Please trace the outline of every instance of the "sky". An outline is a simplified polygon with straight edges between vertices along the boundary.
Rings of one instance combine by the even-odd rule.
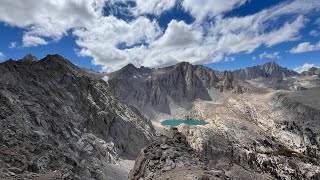
[[[155,68],[168,66],[184,61],[194,64],[201,64],[217,70],[234,70],[268,62],[275,61],[284,66],[300,72],[313,67],[320,67],[320,0],[169,0],[29,0],[0,0],[0,63],[10,58],[19,59],[28,54],[33,54],[39,59],[43,58],[48,54],[60,54],[78,66],[90,68],[97,71],[112,72],[130,63],[138,67],[142,66]]]

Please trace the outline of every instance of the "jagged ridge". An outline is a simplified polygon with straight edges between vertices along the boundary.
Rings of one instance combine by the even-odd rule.
[[[1,111],[0,116],[1,125],[0,130],[0,176],[6,178],[10,177],[21,178],[41,176],[50,178],[91,179],[105,179],[113,176],[111,166],[107,163],[116,163],[118,158],[127,158],[132,159],[136,157],[141,148],[147,144],[154,131],[150,122],[146,119],[135,109],[123,103],[114,97],[103,80],[96,80],[64,58],[58,55],[49,55],[43,59],[38,61],[29,55],[18,61],[10,60],[0,64],[0,107]]]

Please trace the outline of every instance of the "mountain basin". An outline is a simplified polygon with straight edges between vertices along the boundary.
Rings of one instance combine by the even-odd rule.
[[[167,119],[169,120],[165,120],[162,122],[160,123],[164,126],[178,126],[183,123],[183,124],[190,125],[204,125],[209,124],[203,120],[189,119]]]

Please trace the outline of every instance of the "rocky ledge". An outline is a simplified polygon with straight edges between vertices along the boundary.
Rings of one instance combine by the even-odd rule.
[[[220,174],[214,171],[210,171],[206,169],[206,160],[203,158],[189,146],[185,136],[179,132],[177,128],[171,128],[166,135],[162,135],[154,138],[152,142],[146,148],[142,149],[140,154],[136,160],[134,168],[130,171],[129,178],[130,180],[147,179],[178,179],[190,176],[190,177],[198,179],[211,179],[214,177],[219,178]]]

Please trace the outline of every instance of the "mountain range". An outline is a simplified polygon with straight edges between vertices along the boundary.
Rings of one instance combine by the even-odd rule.
[[[195,65],[185,62],[163,68],[134,67],[131,63],[117,71],[108,73],[95,72],[89,69],[78,67],[59,55],[49,55],[40,60],[30,54],[19,60],[11,59],[0,64],[0,178],[7,179],[153,179],[186,179],[190,178],[209,179],[316,179],[320,177],[319,149],[320,145],[319,122],[320,115],[319,102],[320,69],[312,68],[308,71],[299,73],[280,66],[276,62],[272,62],[240,70],[220,72],[201,65]],[[208,121],[206,126],[193,126],[181,125],[176,128],[165,128],[159,123],[165,119],[175,119],[187,117]]]

